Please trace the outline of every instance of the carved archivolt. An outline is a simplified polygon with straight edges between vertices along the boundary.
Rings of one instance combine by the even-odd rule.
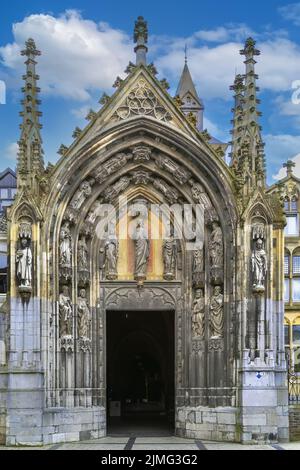
[[[95,173],[95,178],[98,183],[102,183],[107,180],[108,177],[126,165],[128,161],[132,158],[132,154],[131,154],[120,153],[115,156],[104,163],[99,167]]]
[[[190,179],[191,175],[190,173],[171,159],[165,156],[161,155],[159,155],[156,159],[156,165],[160,168],[167,171],[172,174],[175,179],[181,184],[184,184]]]

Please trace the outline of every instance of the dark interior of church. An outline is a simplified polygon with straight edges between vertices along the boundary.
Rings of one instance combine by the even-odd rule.
[[[131,427],[143,433],[156,432],[172,433],[174,426],[174,312],[167,311],[163,312],[152,311],[144,312],[121,312],[107,311],[107,369],[108,433],[121,432],[123,428]]]

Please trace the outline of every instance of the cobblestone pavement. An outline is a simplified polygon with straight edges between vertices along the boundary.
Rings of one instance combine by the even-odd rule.
[[[106,450],[147,450],[151,451],[160,450],[174,451],[179,450],[189,451],[206,450],[300,450],[300,442],[283,443],[271,445],[243,445],[236,443],[228,443],[212,442],[179,438],[175,436],[149,437],[129,437],[124,436],[116,437],[109,436],[101,439],[69,443],[64,443],[39,447],[8,447],[0,446],[0,450],[77,450],[95,450],[99,451]]]

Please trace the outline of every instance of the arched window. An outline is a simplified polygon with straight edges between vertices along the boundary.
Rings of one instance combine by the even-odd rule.
[[[293,302],[300,302],[300,248],[298,248],[293,252],[292,263],[292,298]]]
[[[284,201],[284,207],[285,211],[289,211],[290,206],[289,199],[287,196]]]
[[[297,212],[298,208],[298,204],[297,197],[295,196],[293,196],[292,200],[291,198],[290,207],[290,211],[293,212]]]
[[[8,265],[7,258],[7,252],[3,250],[3,245],[5,245],[1,243],[0,248],[1,249],[0,254],[0,294],[3,294],[7,293],[7,269]]]
[[[284,273],[285,277],[284,284],[284,301],[286,302],[290,302],[290,284],[291,264],[291,258],[290,253],[286,250],[285,249],[284,262]]]

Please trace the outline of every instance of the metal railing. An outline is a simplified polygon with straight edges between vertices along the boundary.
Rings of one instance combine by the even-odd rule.
[[[289,371],[288,376],[288,386],[289,400],[289,404],[293,405],[294,404],[300,404],[300,375],[293,372],[294,371]]]

